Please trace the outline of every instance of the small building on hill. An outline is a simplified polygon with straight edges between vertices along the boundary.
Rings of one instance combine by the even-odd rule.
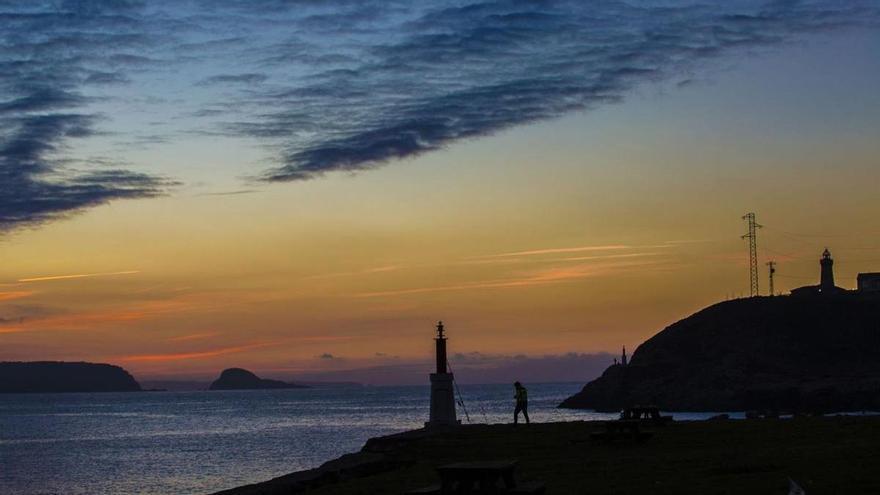
[[[876,273],[859,273],[857,279],[857,288],[860,293],[880,293],[880,273],[874,272]]]

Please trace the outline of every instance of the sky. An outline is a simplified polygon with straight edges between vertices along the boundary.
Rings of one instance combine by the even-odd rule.
[[[260,1],[162,2],[96,1],[0,2],[0,360],[84,360],[120,364],[140,378],[207,378],[235,365],[274,377],[353,380],[374,383],[420,383],[430,369],[434,324],[445,321],[452,361],[470,381],[491,380],[585,380],[656,332],[709,304],[749,294],[745,212],[757,214],[762,293],[768,293],[766,261],[777,261],[776,292],[817,282],[820,252],[832,250],[838,285],[853,289],[858,272],[880,271],[880,56],[880,1],[590,1]]]

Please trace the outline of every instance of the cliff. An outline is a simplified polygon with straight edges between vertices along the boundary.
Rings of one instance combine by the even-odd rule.
[[[818,412],[880,410],[880,297],[840,296],[797,297],[782,296],[742,299],[715,304],[670,326],[639,346],[627,366],[614,365],[576,394],[563,402],[560,407],[592,409],[610,411],[636,404],[653,404],[670,411],[726,411],[763,409]]]
[[[66,392],[105,392],[140,391],[141,387],[127,371],[120,367],[108,364],[100,364],[81,362],[0,362],[0,393],[43,393]]]
[[[247,370],[239,368],[231,368],[223,371],[218,379],[211,383],[209,390],[229,390],[252,389],[276,389],[299,388],[309,388],[303,385],[268,379],[263,379],[251,372]]]

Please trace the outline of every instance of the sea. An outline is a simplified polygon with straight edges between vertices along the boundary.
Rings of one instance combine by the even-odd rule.
[[[0,494],[33,495],[64,494],[206,494],[314,467],[343,454],[359,450],[369,438],[423,427],[428,414],[429,394],[428,386],[364,387],[317,386],[313,388],[276,390],[55,394],[0,394]],[[512,423],[513,388],[509,385],[461,385],[458,413],[463,423]],[[555,408],[558,403],[581,388],[582,383],[529,384],[529,411],[532,422],[615,419],[613,414]],[[691,420],[705,417],[708,413],[688,415]]]

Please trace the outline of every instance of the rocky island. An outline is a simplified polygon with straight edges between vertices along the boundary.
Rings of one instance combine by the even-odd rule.
[[[209,390],[234,390],[257,389],[279,389],[302,388],[308,388],[308,386],[275,380],[261,378],[249,371],[241,368],[231,368],[223,371],[218,379],[211,383]]]
[[[0,362],[0,393],[47,393],[70,392],[119,392],[140,391],[141,387],[131,374],[119,366],[84,362]]]

